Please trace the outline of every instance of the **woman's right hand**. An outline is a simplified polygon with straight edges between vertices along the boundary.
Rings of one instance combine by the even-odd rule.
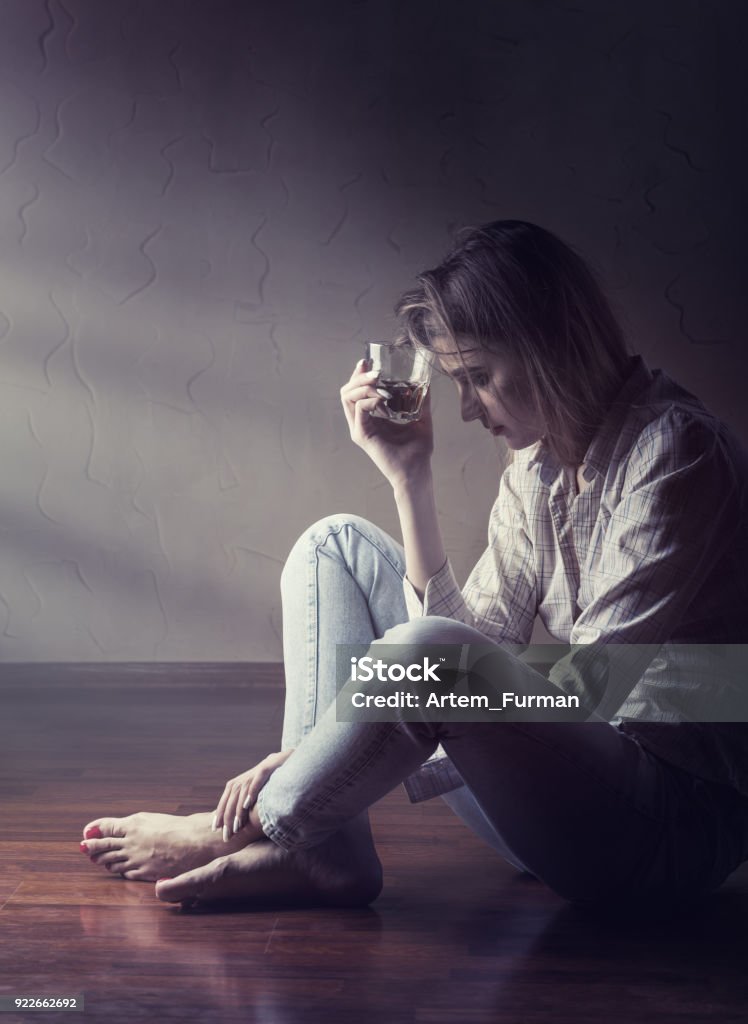
[[[412,479],[420,472],[428,470],[433,449],[433,433],[429,392],[424,400],[419,420],[406,424],[399,424],[384,418],[372,416],[371,411],[384,400],[376,391],[377,371],[366,371],[366,359],[360,359],[349,380],[340,390],[341,400],[349,427],[351,439],[366,452],[393,487]]]

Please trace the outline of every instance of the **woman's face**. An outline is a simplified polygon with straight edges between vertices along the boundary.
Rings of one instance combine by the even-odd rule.
[[[440,338],[432,345],[441,367],[455,382],[460,398],[462,419],[466,422],[478,419],[494,436],[502,436],[511,449],[522,449],[534,443],[545,434],[545,426],[531,399],[518,364],[511,356],[476,347],[469,339],[458,341],[459,352],[455,352],[453,342],[440,343]]]

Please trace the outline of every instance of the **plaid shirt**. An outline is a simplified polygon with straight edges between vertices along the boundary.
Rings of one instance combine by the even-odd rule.
[[[422,604],[406,577],[403,585],[409,616],[441,615],[470,624],[496,644],[529,644],[536,614],[554,639],[572,645],[748,644],[748,456],[728,430],[692,395],[659,370],[650,371],[640,356],[632,357],[629,373],[581,463],[587,487],[578,494],[574,470],[561,466],[541,442],[517,452],[502,477],[488,526],[488,546],[461,591],[448,561],[428,582]],[[698,775],[735,785],[748,795],[748,726],[660,725],[678,721],[678,688],[689,684],[676,657],[655,659],[612,718],[660,756]],[[441,750],[405,783],[412,800],[426,799],[462,783]],[[568,691],[574,653],[553,665],[548,678]],[[726,749],[724,734],[715,753],[714,728],[731,733]]]

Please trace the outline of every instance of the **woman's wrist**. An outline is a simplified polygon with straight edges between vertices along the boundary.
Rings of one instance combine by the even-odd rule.
[[[423,467],[411,470],[406,474],[391,481],[395,499],[401,498],[406,499],[430,489],[433,487],[433,477],[430,463],[426,463]]]
[[[426,473],[410,475],[395,488],[395,497],[403,539],[407,578],[418,596],[423,599],[428,582],[442,567],[446,559],[439,526],[430,470]]]

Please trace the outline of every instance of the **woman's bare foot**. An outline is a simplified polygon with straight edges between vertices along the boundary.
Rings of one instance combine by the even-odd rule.
[[[84,838],[81,849],[89,855],[94,863],[130,880],[155,881],[163,877],[179,874],[210,862],[220,855],[237,851],[257,836],[244,829],[224,843],[222,834],[211,830],[212,815],[203,813],[184,816],[144,812],[140,812],[123,818],[100,818],[88,823],[83,830]]]
[[[318,846],[306,850],[288,852],[267,839],[250,843],[243,848],[175,877],[159,881],[155,894],[163,901],[198,907],[225,904],[259,907],[268,906],[363,906],[375,901],[382,888],[381,865],[369,837],[347,828]]]

